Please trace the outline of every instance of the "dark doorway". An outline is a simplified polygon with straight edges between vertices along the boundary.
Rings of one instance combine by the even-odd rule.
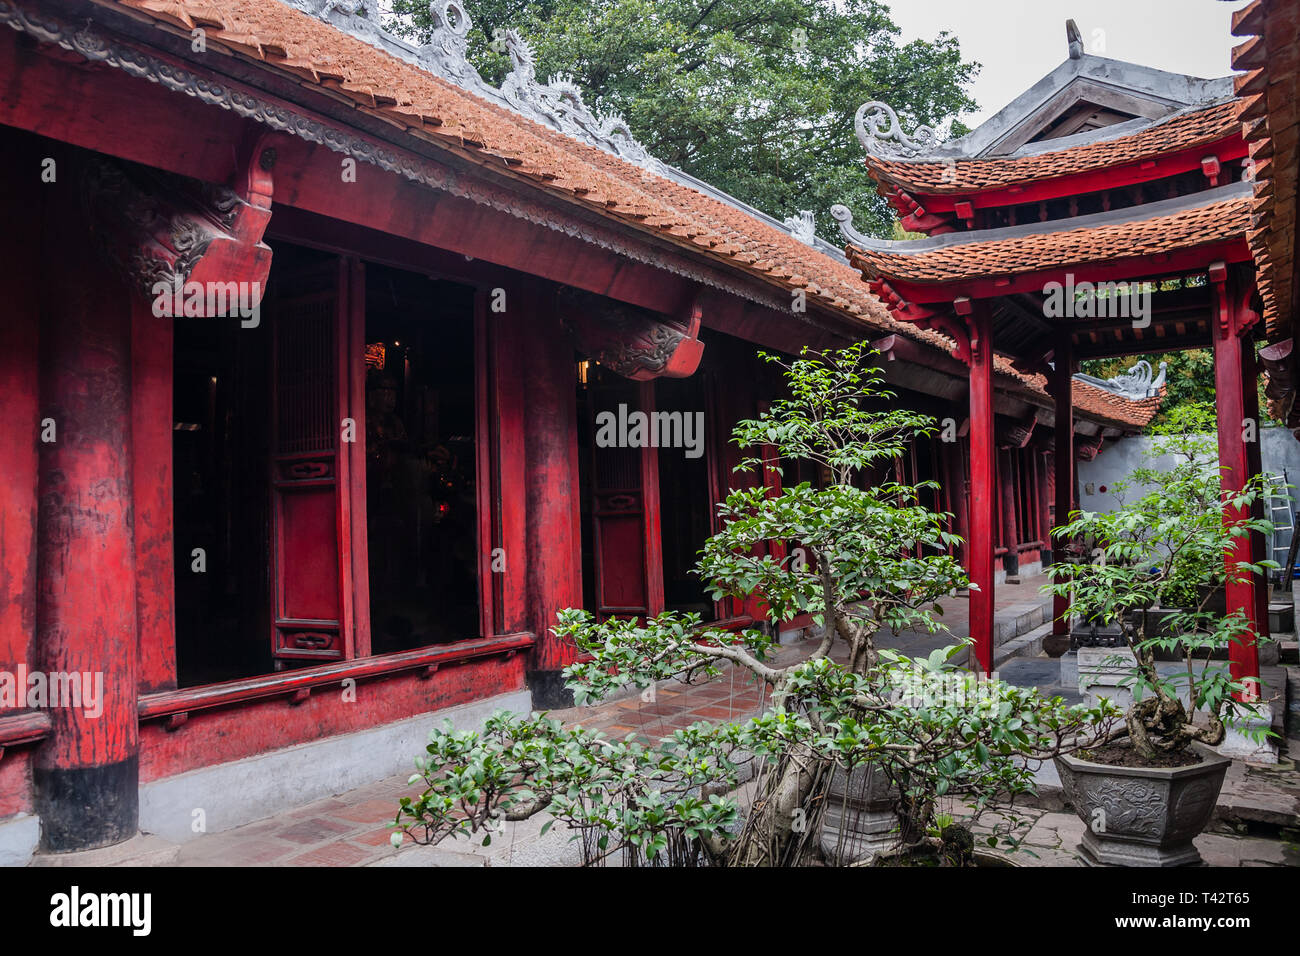
[[[656,412],[673,416],[681,415],[683,441],[679,447],[661,447],[658,452],[664,592],[666,610],[697,612],[706,622],[717,618],[716,606],[694,569],[706,540],[713,532],[713,513],[716,506],[709,477],[713,459],[710,450],[713,437],[707,430],[713,419],[708,413],[707,393],[708,379],[704,373],[683,379],[656,379],[655,384]]]
[[[470,288],[387,267],[366,266],[366,434],[368,539],[372,651],[377,655],[479,636],[475,463],[474,294]]]
[[[191,686],[268,673],[275,669],[271,632],[270,473],[273,414],[275,303],[297,295],[296,278],[327,268],[334,257],[278,242],[258,323],[246,326],[237,318],[175,318],[173,436],[177,670],[179,686]]]

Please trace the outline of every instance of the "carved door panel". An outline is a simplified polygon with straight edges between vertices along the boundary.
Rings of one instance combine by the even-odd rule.
[[[645,617],[662,611],[662,572],[658,560],[658,491],[655,449],[600,444],[600,415],[608,411],[618,418],[620,405],[626,406],[628,414],[643,407],[642,397],[649,391],[626,382],[606,384],[594,384],[587,392],[587,415],[592,427],[591,466],[591,495],[596,605],[594,612],[599,619],[615,616]]]
[[[340,452],[346,426],[352,428],[348,437],[363,440],[357,424],[347,423],[348,376],[342,333],[349,301],[349,270],[344,260],[333,260],[318,267],[281,277],[273,307],[273,379],[271,459],[271,577],[273,654],[278,669],[290,661],[324,662],[345,659],[352,644],[352,582],[350,555],[345,554],[349,519],[346,503],[347,462]]]

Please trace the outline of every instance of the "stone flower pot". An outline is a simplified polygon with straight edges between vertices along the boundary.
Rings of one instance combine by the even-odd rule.
[[[892,852],[897,849],[901,838],[901,822],[896,810],[897,793],[884,772],[867,765],[847,773],[843,768],[836,766],[827,794],[821,822],[820,846],[828,861],[837,865],[848,865],[869,860],[879,854]],[[840,844],[841,830],[845,831],[842,848]]]
[[[1105,765],[1066,755],[1054,758],[1065,793],[1086,828],[1079,848],[1086,863],[1093,865],[1150,866],[1166,867],[1198,864],[1202,862],[1193,840],[1207,824],[1213,812],[1230,760],[1193,744],[1204,759],[1197,765],[1175,768],[1137,768]]]

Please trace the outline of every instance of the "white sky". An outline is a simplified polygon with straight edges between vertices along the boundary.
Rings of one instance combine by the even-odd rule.
[[[902,40],[931,39],[942,29],[958,37],[964,58],[983,64],[971,91],[981,110],[961,117],[973,129],[1068,57],[1065,21],[1073,17],[1083,36],[1086,52],[1207,79],[1231,74],[1230,50],[1242,41],[1229,33],[1231,12],[1246,5],[1245,0],[997,0],[889,0],[895,22],[902,30]]]

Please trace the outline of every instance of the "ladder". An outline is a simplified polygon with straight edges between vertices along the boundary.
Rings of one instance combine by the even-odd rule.
[[[1270,555],[1282,568],[1278,573],[1278,583],[1284,591],[1291,591],[1297,557],[1296,546],[1300,541],[1300,537],[1297,533],[1297,521],[1299,517],[1293,509],[1287,473],[1284,468],[1281,473],[1268,473],[1264,475],[1268,495],[1265,506],[1273,526]]]

